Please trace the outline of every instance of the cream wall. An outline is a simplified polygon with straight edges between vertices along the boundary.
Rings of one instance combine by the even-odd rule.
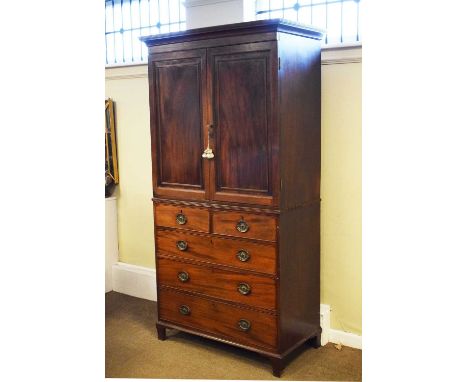
[[[336,64],[322,65],[322,205],[321,302],[331,306],[331,328],[361,334],[361,63]],[[151,167],[149,121],[148,88],[145,65],[132,67],[106,69],[106,97],[111,97],[116,103],[116,117],[120,174],[120,184],[117,195],[118,207],[119,253],[121,262],[154,268],[154,252],[151,195]]]
[[[346,64],[322,65],[322,142],[321,177],[321,302],[331,306],[331,328],[361,334],[361,316],[362,305],[361,282],[361,125],[361,63],[348,63]]]
[[[148,88],[148,82],[145,65],[136,67],[106,69],[106,97],[112,98],[115,102],[118,157],[120,183],[117,190],[118,227],[119,249],[119,261],[142,266],[155,268],[154,250],[152,204],[151,157],[149,121]]]

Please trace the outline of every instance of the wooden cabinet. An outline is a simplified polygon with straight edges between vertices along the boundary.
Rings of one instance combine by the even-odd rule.
[[[148,66],[150,98],[154,211],[158,302],[158,337],[166,340],[165,328],[173,328],[228,343],[264,354],[271,359],[274,375],[280,376],[287,355],[308,340],[314,346],[320,346],[320,66],[320,49],[322,33],[311,28],[279,20],[265,20],[197,29],[142,38],[149,48]]]

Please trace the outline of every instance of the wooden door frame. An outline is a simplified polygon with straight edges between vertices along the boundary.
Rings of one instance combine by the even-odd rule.
[[[157,107],[157,88],[154,76],[157,62],[185,59],[200,59],[200,80],[201,124],[201,140],[203,148],[200,148],[200,159],[207,142],[207,127],[208,123],[206,74],[207,70],[206,59],[207,50],[202,48],[160,53],[154,53],[149,55],[148,76],[149,84],[150,123],[152,154],[152,169],[153,197],[163,197],[199,200],[209,200],[210,179],[209,178],[209,164],[204,160],[201,161],[202,171],[202,184],[200,190],[188,187],[169,187],[160,185],[159,176],[159,166],[158,133],[160,124]]]

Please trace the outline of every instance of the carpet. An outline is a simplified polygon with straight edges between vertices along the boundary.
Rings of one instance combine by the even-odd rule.
[[[155,327],[156,315],[156,302],[137,298],[115,292],[108,292],[105,299],[106,319],[105,326],[105,372],[107,378],[197,379],[264,380],[279,380],[271,374],[271,368],[268,359],[256,353],[211,340],[173,330],[167,330],[168,338],[165,342],[157,340]],[[306,343],[293,354],[282,375],[281,380],[334,381],[360,381],[362,377],[362,350],[344,347],[339,351],[330,343],[316,350]]]

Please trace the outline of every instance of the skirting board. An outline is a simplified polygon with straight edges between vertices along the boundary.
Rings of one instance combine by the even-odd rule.
[[[157,301],[156,288],[156,274],[155,269],[143,267],[125,263],[119,262],[113,266],[112,278],[113,290],[117,292],[153,301]],[[330,305],[320,304],[321,325],[322,329],[321,344],[325,345],[329,342],[355,348],[362,349],[362,337],[358,335],[337,330],[330,328]]]
[[[156,274],[155,269],[119,262],[118,262],[113,266],[112,273],[112,282],[114,291],[136,297],[154,301],[157,299],[156,292]]]
[[[337,344],[339,343],[345,346],[351,347],[353,348],[362,349],[362,336],[357,335],[353,333],[346,332],[333,329],[330,329],[329,334],[329,342]]]

